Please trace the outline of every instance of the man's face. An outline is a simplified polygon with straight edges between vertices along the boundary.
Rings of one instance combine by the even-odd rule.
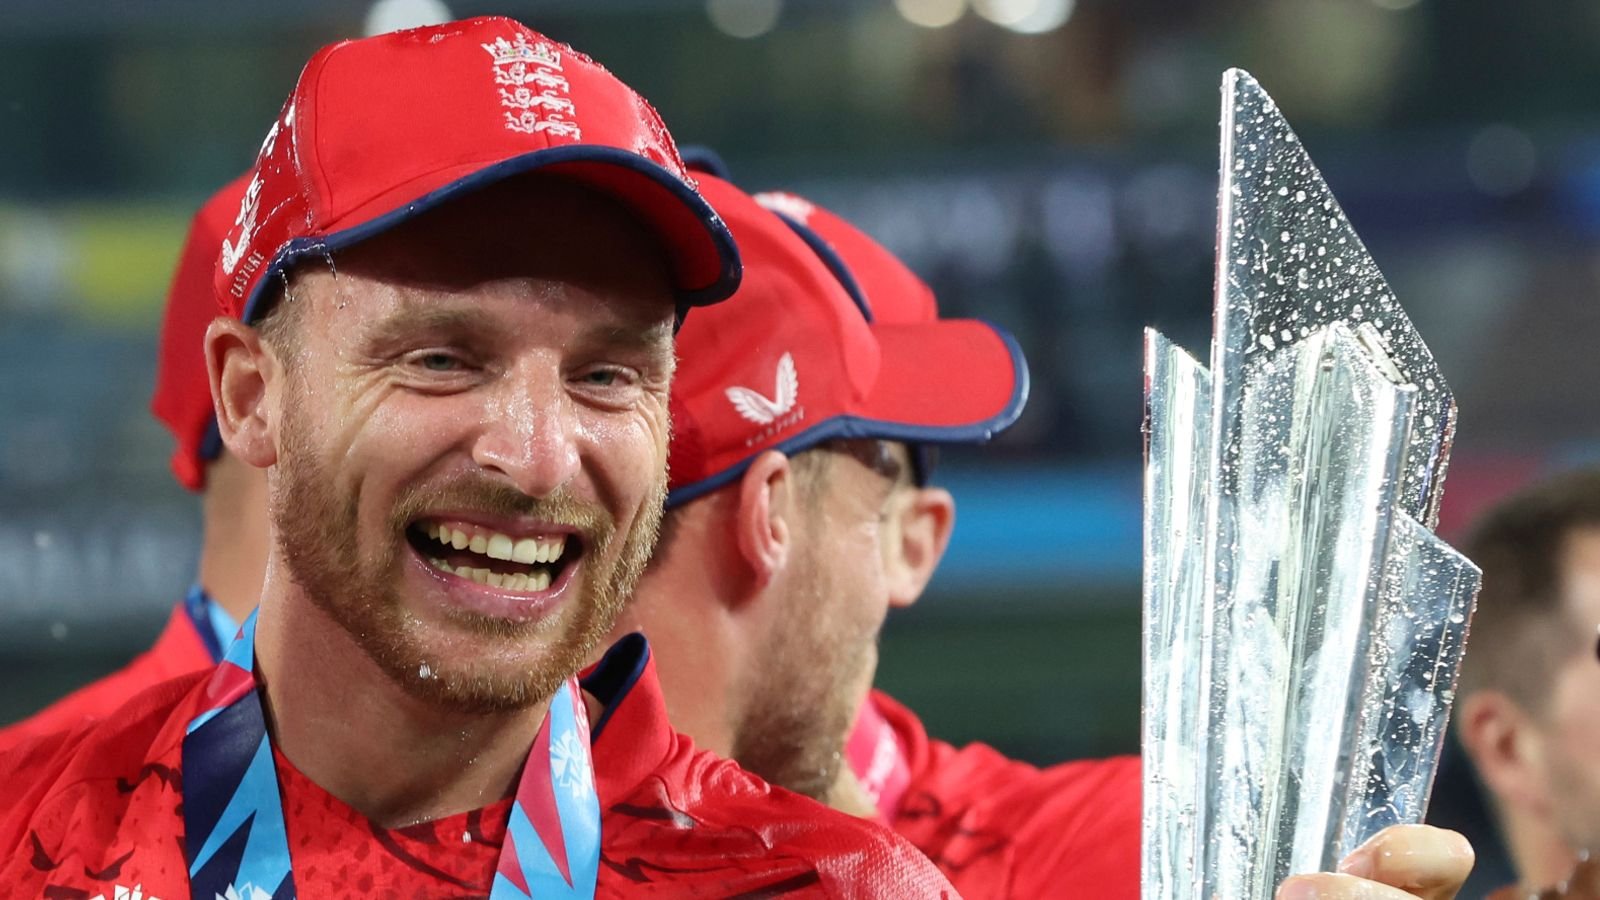
[[[1568,539],[1563,567],[1565,604],[1573,625],[1591,636],[1582,642],[1582,650],[1557,670],[1541,723],[1546,749],[1544,760],[1549,793],[1559,828],[1574,849],[1600,851],[1600,661],[1595,658],[1594,632],[1600,621],[1600,527],[1576,530]]]
[[[598,197],[559,183],[524,180],[459,200],[298,274],[281,349],[286,374],[276,397],[281,419],[270,503],[277,554],[298,587],[392,677],[416,694],[475,712],[514,708],[545,697],[584,660],[611,625],[654,544],[665,486],[673,302],[661,254],[624,212]]]
[[[889,606],[882,551],[889,500],[894,490],[910,489],[901,447],[877,441],[844,441],[807,452],[829,456],[807,474],[815,483],[797,485],[802,511],[795,532],[795,554],[779,598],[782,605],[764,647],[755,657],[762,662],[756,689],[743,705],[743,722],[737,723],[733,756],[745,767],[794,791],[823,799],[839,774],[844,742],[875,672],[877,638]]]

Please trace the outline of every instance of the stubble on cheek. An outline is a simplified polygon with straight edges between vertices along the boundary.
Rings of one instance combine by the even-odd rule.
[[[470,478],[406,489],[396,501],[385,525],[368,542],[361,539],[360,505],[356,491],[338,484],[333,465],[322,462],[309,418],[291,402],[284,415],[279,470],[273,484],[271,511],[280,550],[295,584],[353,640],[383,671],[413,694],[460,711],[489,712],[520,708],[546,697],[582,666],[612,627],[654,548],[665,494],[665,478],[656,479],[626,534],[618,535],[605,509],[567,497],[531,498],[492,480]],[[490,514],[523,515],[576,526],[584,541],[579,594],[555,619],[524,623],[447,612],[442,624],[409,611],[400,592],[407,559],[405,526],[428,509],[478,510]],[[481,652],[440,652],[439,647],[481,647]]]

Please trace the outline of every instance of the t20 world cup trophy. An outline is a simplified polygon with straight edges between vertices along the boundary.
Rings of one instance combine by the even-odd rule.
[[[1144,897],[1266,899],[1289,874],[1324,870],[1388,825],[1421,821],[1438,758],[1480,572],[1433,533],[1456,420],[1456,403],[1426,348],[1299,141],[1270,98],[1248,74],[1232,69],[1224,76],[1214,333],[1209,369],[1153,331],[1146,332],[1144,791]]]

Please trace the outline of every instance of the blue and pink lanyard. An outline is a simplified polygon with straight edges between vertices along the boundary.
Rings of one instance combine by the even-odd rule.
[[[198,582],[191,586],[181,605],[187,615],[196,635],[208,652],[212,663],[218,663],[223,659],[225,651],[239,631],[239,625],[223,607],[212,599]]]
[[[193,897],[263,898],[294,900],[296,892],[273,751],[255,681],[253,648],[256,616],[251,613],[206,685],[206,708],[188,724],[182,752],[185,852]],[[600,813],[591,758],[588,718],[575,679],[570,679],[555,693],[521,774],[490,895],[492,900],[594,897],[600,846]]]

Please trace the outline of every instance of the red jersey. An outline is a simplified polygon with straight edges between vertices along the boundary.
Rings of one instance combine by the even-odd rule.
[[[897,744],[902,765],[878,765],[872,780],[899,795],[886,818],[894,829],[931,858],[966,898],[1086,897],[1137,900],[1140,894],[1141,772],[1137,756],[1065,763],[1043,769],[1007,758],[982,743],[959,748],[929,738],[915,714],[882,692],[874,691],[869,700],[888,727],[876,739]],[[882,750],[866,759],[894,759],[895,747],[885,742]]]
[[[30,717],[0,729],[0,753],[31,737],[71,729],[87,721],[104,718],[137,694],[154,685],[178,676],[208,669],[216,662],[182,603],[175,608],[154,645],[121,669],[70,694]]]
[[[605,707],[593,726],[593,762],[601,809],[602,844],[596,897],[799,897],[952,898],[957,895],[935,868],[903,840],[883,829],[775,787],[693,745],[671,729],[644,639],[628,638],[582,682]],[[183,839],[181,751],[185,727],[204,707],[209,670],[156,685],[101,722],[31,740],[0,756],[0,778],[14,790],[0,805],[0,881],[13,895],[86,898],[140,896],[145,900],[189,898]],[[408,897],[488,897],[512,800],[400,830],[380,828],[317,786],[277,755],[276,760],[296,890],[305,898]]]

